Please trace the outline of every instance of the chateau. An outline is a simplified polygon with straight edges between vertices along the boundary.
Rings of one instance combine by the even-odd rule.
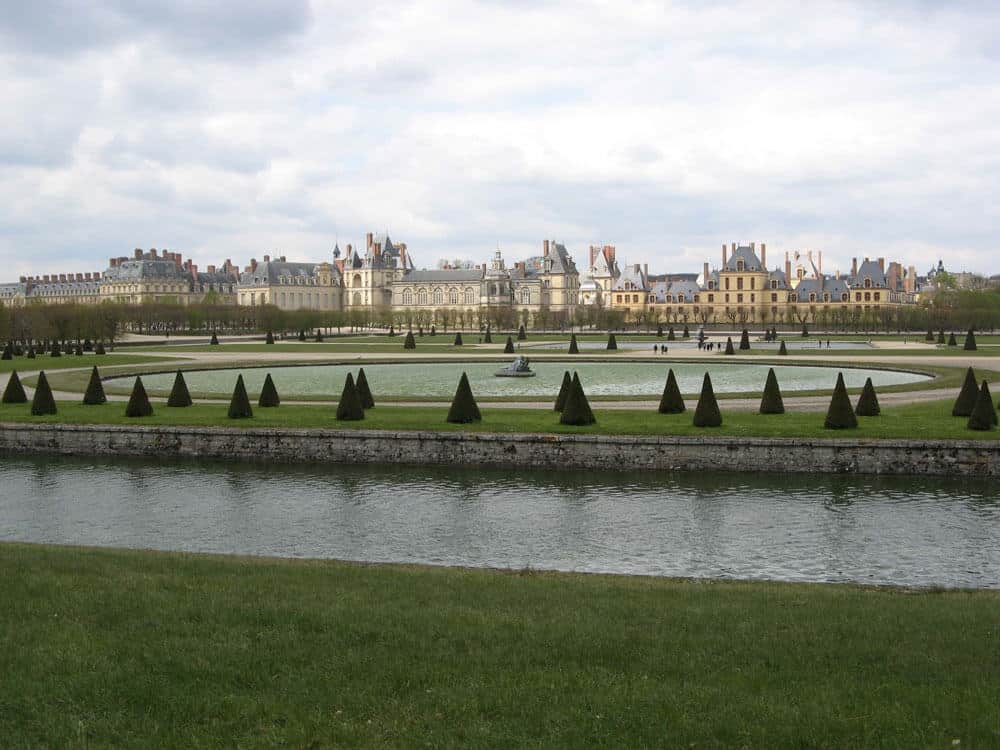
[[[499,249],[487,265],[418,270],[406,244],[369,232],[362,248],[335,246],[329,258],[313,262],[288,262],[285,256],[253,259],[241,270],[229,260],[202,270],[177,252],[135,249],[133,256],[112,257],[105,272],[22,277],[17,283],[0,284],[0,303],[17,306],[33,302],[130,303],[171,302],[186,305],[203,302],[246,306],[273,305],[283,310],[308,310],[353,313],[366,320],[398,314],[429,324],[443,320],[470,320],[484,310],[525,322],[553,313],[568,315],[588,309],[618,310],[630,321],[694,324],[786,324],[831,321],[837,317],[879,314],[917,301],[923,281],[914,269],[882,258],[853,260],[849,273],[825,274],[822,268],[822,253],[785,253],[782,263],[768,269],[766,244],[723,245],[718,268],[705,261],[701,273],[650,274],[647,265],[619,265],[614,245],[589,246],[586,267],[581,270],[564,244],[543,239],[539,254],[508,265]]]

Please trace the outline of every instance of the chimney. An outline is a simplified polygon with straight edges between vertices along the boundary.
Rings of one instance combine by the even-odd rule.
[[[606,257],[609,263],[609,264],[613,264],[615,260],[616,254],[616,250],[615,246],[611,245],[605,246]]]
[[[547,239],[543,241],[543,256],[546,257],[549,255],[550,245],[550,241]]]
[[[878,263],[880,270],[884,275],[885,272],[885,258],[883,257],[879,257],[878,259]]]
[[[589,263],[588,268],[592,269],[594,268],[595,254],[596,249],[594,245],[589,245]]]
[[[818,269],[822,274],[822,251],[818,251]]]
[[[369,232],[366,235],[366,248],[371,248],[371,247],[373,243],[373,233]]]
[[[208,265],[207,268],[207,272],[211,274],[216,272],[216,266],[214,265]]]
[[[708,282],[710,273],[709,272],[709,264],[706,260],[703,265],[703,284],[707,287]]]
[[[284,263],[287,262],[286,258],[287,257],[283,255],[281,256],[280,257],[280,262]]]
[[[727,258],[727,247],[725,243],[723,243],[722,248],[722,264],[721,269],[724,269],[726,264]]]
[[[760,257],[762,269],[766,270],[767,266],[766,265],[766,245],[762,241],[761,246],[761,250]]]
[[[853,256],[852,260],[851,271],[851,277],[856,277],[858,268],[857,263],[857,258]]]
[[[154,259],[158,257],[156,248],[151,248],[150,253],[150,257]]]
[[[648,263],[644,263],[643,266],[643,272],[644,278],[645,276],[648,281]]]
[[[405,269],[406,263],[406,245],[402,243],[399,247],[400,266]]]
[[[197,281],[198,270],[198,266],[192,262],[190,265],[190,274],[193,281]]]
[[[751,241],[750,245],[750,249],[753,251],[755,251],[755,242],[753,241]]]
[[[141,259],[143,254],[141,249],[139,248],[135,248],[134,251],[134,259]]]
[[[346,246],[346,254],[349,255],[353,252],[352,244],[348,243]]]
[[[737,244],[734,242],[732,242],[731,245],[731,249],[734,254],[737,248]]]
[[[91,280],[91,274],[90,272],[86,272],[84,275],[84,280],[89,281]]]
[[[788,251],[786,251],[785,258],[785,269],[786,283],[790,289],[791,286],[791,263]]]
[[[267,263],[270,262],[270,256],[267,254],[266,253],[263,257],[263,262]]]
[[[48,283],[49,281],[49,275],[43,275],[43,282]]]
[[[82,273],[77,273],[76,276],[76,280],[79,281],[83,281],[84,279],[84,274]],[[89,273],[88,276],[89,278]]]
[[[181,253],[173,253],[175,265],[178,269],[181,269],[183,265],[183,261]]]
[[[250,263],[250,271],[251,273],[255,272],[258,264],[255,258],[251,258]]]

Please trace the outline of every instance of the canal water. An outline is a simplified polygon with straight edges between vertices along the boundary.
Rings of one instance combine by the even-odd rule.
[[[875,584],[1000,588],[1000,501],[988,483],[945,479],[775,475],[521,472],[402,467],[326,466],[318,468],[240,464],[116,460],[112,462],[46,457],[0,457],[0,540],[277,556],[678,576],[799,581],[852,581]]]

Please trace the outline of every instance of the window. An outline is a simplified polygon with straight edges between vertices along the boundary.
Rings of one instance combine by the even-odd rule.
[[[639,295],[636,294],[632,296],[632,299],[633,303],[638,303],[639,301]]]
[[[771,302],[773,303],[777,302],[778,296],[776,293],[772,293],[771,296]]]
[[[459,298],[458,291],[455,289],[449,289],[449,304],[454,305],[458,305]]]
[[[419,289],[417,295],[418,305],[428,305],[428,295],[426,289]]]
[[[744,261],[741,259],[737,261],[737,270],[742,272],[743,270],[744,272],[745,265]]]
[[[715,282],[713,281],[709,281],[708,284],[708,289],[710,290],[714,290],[715,286]]]
[[[778,284],[776,280],[772,280],[770,283],[770,288],[773,289],[777,289]]]
[[[412,290],[408,289],[404,289],[402,297],[402,304],[405,306],[412,306],[413,302],[413,297]]]
[[[737,302],[739,303],[743,303],[744,299],[744,295],[741,293],[737,295]]]
[[[730,289],[730,279],[727,277],[725,280],[725,289],[728,290]]]
[[[871,288],[872,284],[871,279],[870,277],[866,277],[864,281],[864,288],[867,288],[865,289]]]
[[[880,301],[880,294],[879,292],[875,292],[873,296],[874,301]]]
[[[848,302],[849,300],[849,294],[844,292],[841,296],[841,301],[844,302]]]
[[[751,277],[750,282],[750,286],[751,290],[755,290],[755,280],[757,280],[753,277]]]
[[[860,302],[862,298],[862,296],[860,292],[856,292],[855,295],[855,300],[856,302]]]
[[[520,302],[525,305],[530,303],[530,289],[526,287],[520,290]]]
[[[443,304],[443,292],[439,287],[433,291],[433,302],[435,305],[439,305]]]
[[[464,292],[464,305],[471,305],[475,304],[475,294],[473,289],[467,288]]]
[[[737,279],[737,290],[742,290],[744,287],[744,279],[741,277]]]
[[[616,302],[618,303],[622,303],[622,299],[623,295],[619,294],[617,294],[616,297]]]
[[[709,294],[708,297],[708,301],[709,303],[713,303],[714,301],[714,294]]]
[[[871,301],[871,296],[870,292],[865,292],[864,295],[864,301],[867,302]]]

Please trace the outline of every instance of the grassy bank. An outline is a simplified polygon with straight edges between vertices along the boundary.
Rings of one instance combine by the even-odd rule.
[[[155,403],[153,417],[136,419],[124,417],[124,402],[113,402],[100,406],[85,406],[79,403],[58,402],[59,414],[45,417],[32,417],[28,405],[0,405],[0,422],[195,426],[220,426],[240,429],[281,427],[298,428],[520,432],[572,434],[705,436],[728,437],[755,437],[901,439],[958,439],[997,440],[1000,436],[997,430],[986,432],[967,430],[967,419],[951,417],[952,400],[885,408],[880,417],[859,417],[859,428],[852,430],[828,430],[823,428],[824,412],[790,412],[783,415],[761,415],[754,412],[727,411],[722,403],[723,426],[716,428],[697,428],[692,425],[692,411],[677,415],[660,415],[653,409],[601,409],[595,404],[596,424],[584,427],[559,425],[559,414],[550,410],[482,407],[482,422],[466,425],[450,424],[445,421],[448,409],[443,406],[403,406],[381,405],[367,412],[364,421],[339,422],[334,419],[335,406],[284,405],[270,409],[255,408],[253,419],[233,420],[227,418],[228,403],[201,404],[179,409]]]
[[[698,582],[661,579],[356,565],[0,544],[0,571],[5,605],[0,612],[4,647],[0,652],[0,728],[7,746],[96,747],[388,747],[840,747],[986,747],[998,746],[1000,598],[996,592],[897,591],[840,585]]]
[[[7,373],[16,370],[22,372],[43,370],[47,372],[72,368],[90,368],[96,365],[101,369],[125,365],[139,365],[147,363],[174,361],[178,362],[183,361],[167,357],[152,356],[143,354],[129,355],[112,354],[98,355],[88,353],[81,356],[65,355],[55,358],[48,355],[39,355],[34,359],[29,359],[25,357],[16,357],[10,360],[0,360],[0,374]]]

